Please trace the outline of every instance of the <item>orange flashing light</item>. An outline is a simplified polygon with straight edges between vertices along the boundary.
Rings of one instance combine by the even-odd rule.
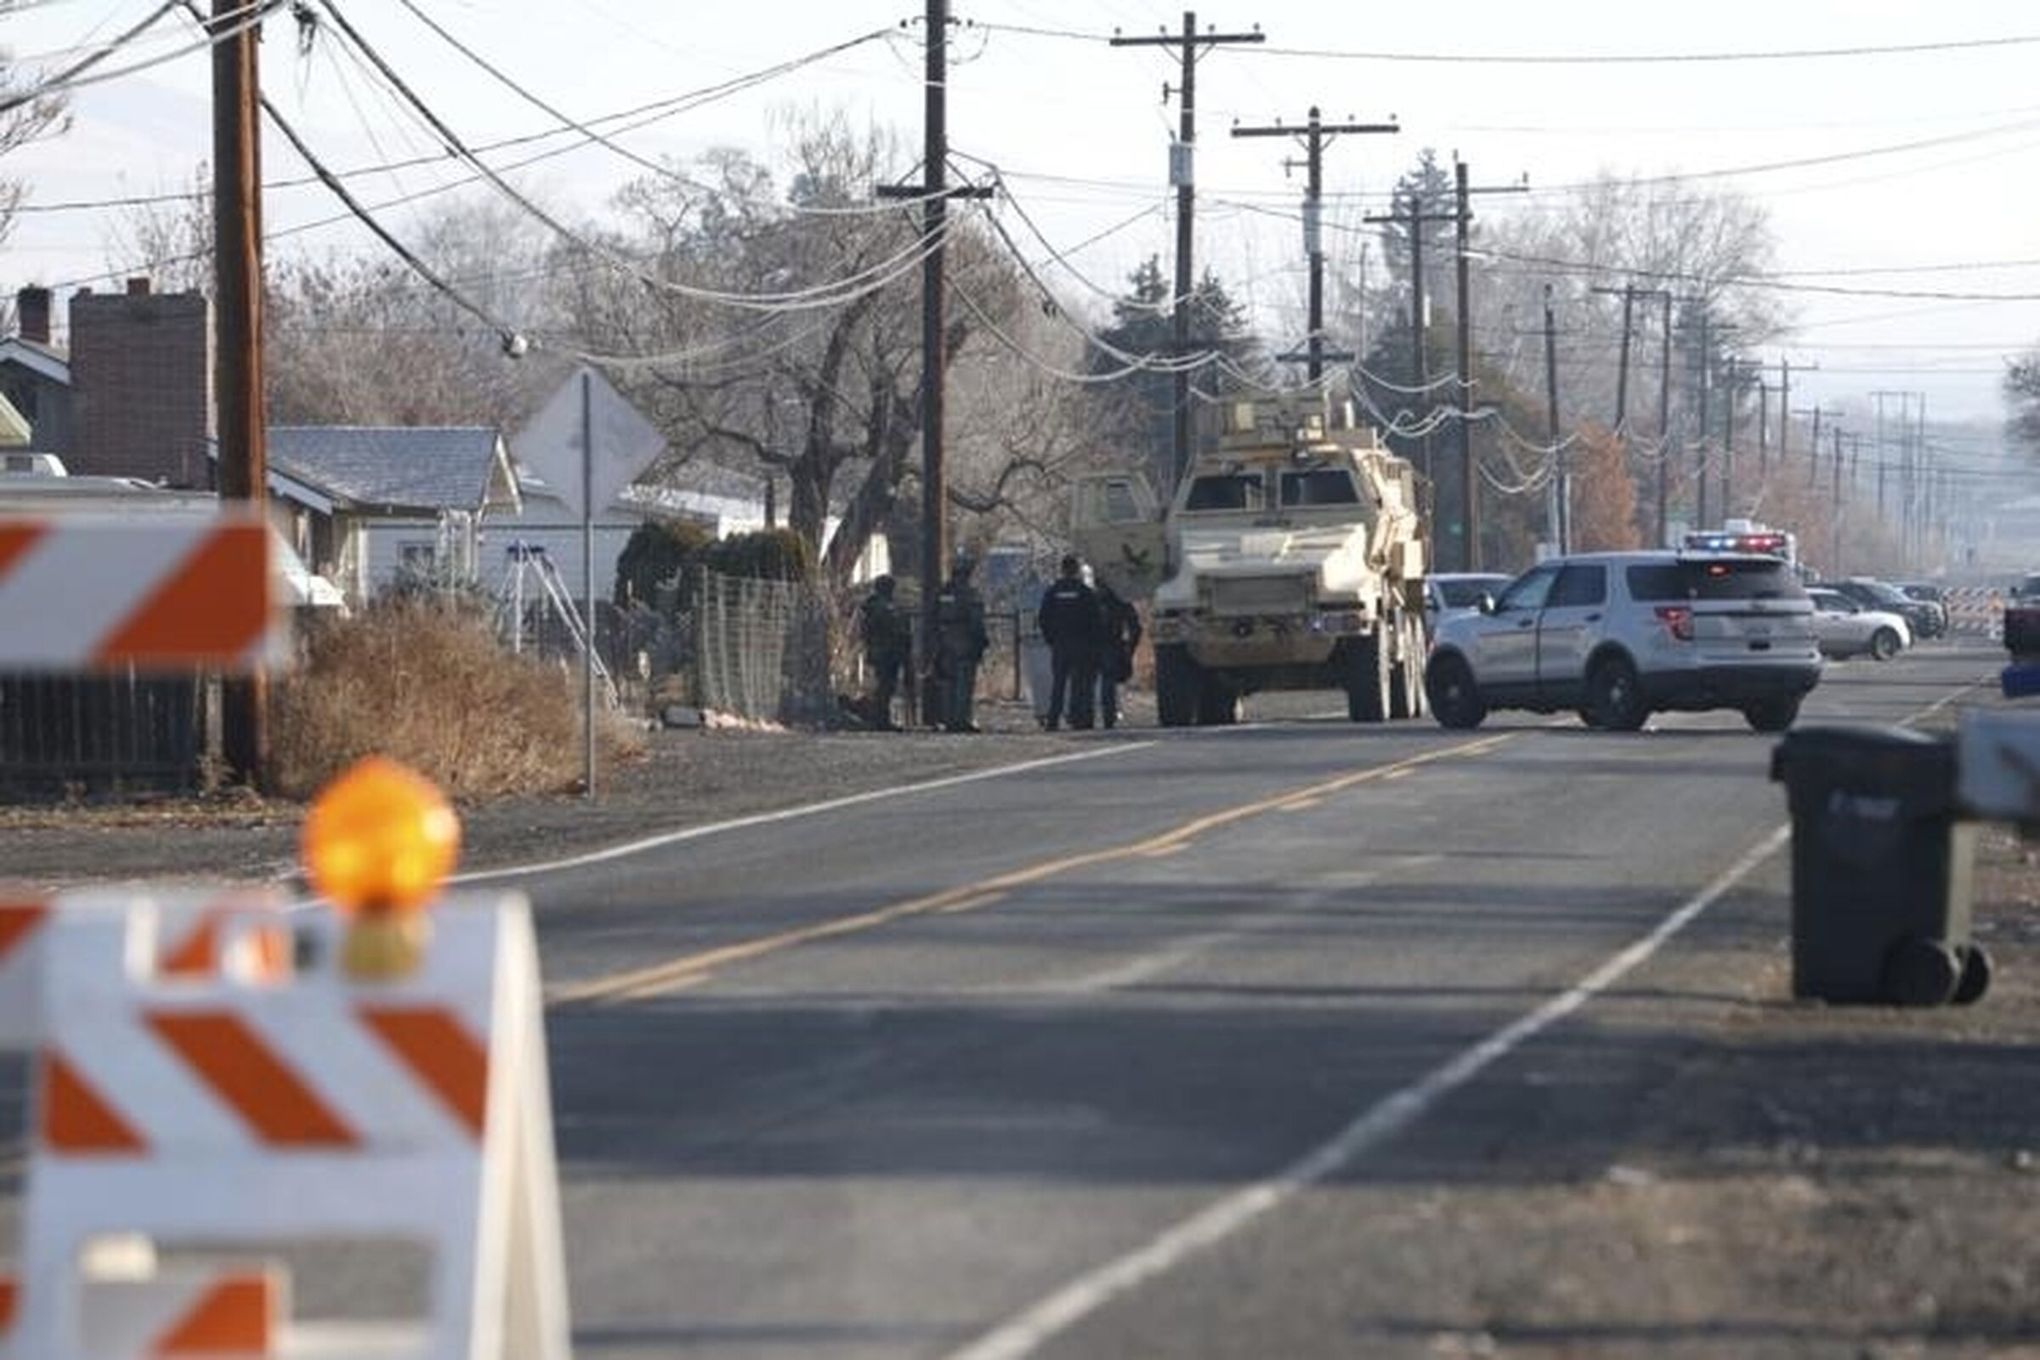
[[[460,840],[460,820],[438,788],[413,770],[387,758],[369,756],[329,783],[313,804],[303,829],[302,852],[313,887],[346,914],[402,913],[420,908],[436,896],[457,862]]]

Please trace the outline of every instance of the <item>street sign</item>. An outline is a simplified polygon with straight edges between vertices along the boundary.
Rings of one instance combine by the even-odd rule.
[[[589,431],[592,450],[585,476],[593,494],[587,510],[597,516],[666,449],[664,437],[600,375],[584,368],[560,388],[510,442],[511,452],[520,463],[543,479],[575,515],[583,514],[583,431]],[[587,375],[587,408],[584,413],[583,374]]]

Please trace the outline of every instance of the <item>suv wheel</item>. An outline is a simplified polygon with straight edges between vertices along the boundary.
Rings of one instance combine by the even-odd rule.
[[[1197,720],[1203,680],[1201,669],[1189,655],[1185,645],[1176,643],[1158,645],[1154,648],[1158,720],[1163,727],[1187,727]]]
[[[1640,729],[1650,716],[1635,666],[1624,657],[1609,657],[1595,664],[1587,679],[1586,710],[1591,717],[1591,725],[1607,730],[1628,732]]]
[[[1454,729],[1470,729],[1479,726],[1487,714],[1487,707],[1479,692],[1473,674],[1464,659],[1454,654],[1446,654],[1433,661],[1427,671],[1425,687],[1432,714],[1441,726]]]
[[[1197,701],[1196,721],[1199,726],[1230,726],[1238,723],[1241,715],[1241,695],[1218,675],[1206,672],[1201,676],[1201,687]]]
[[[1384,721],[1391,711],[1389,648],[1385,625],[1370,637],[1354,639],[1348,643],[1346,654],[1346,685],[1348,716],[1351,721],[1372,723]]]
[[[1797,718],[1801,705],[1800,695],[1754,701],[1742,708],[1745,718],[1752,729],[1761,733],[1776,733],[1786,731]]]
[[[1896,632],[1887,626],[1878,629],[1871,639],[1870,652],[1877,661],[1888,661],[1894,658],[1901,649],[1902,644]]]

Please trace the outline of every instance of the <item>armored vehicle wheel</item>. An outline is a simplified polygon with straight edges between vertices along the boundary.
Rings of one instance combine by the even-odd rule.
[[[1201,667],[1189,656],[1185,644],[1159,644],[1154,648],[1156,675],[1156,694],[1159,723],[1166,727],[1188,726],[1199,721],[1204,678]]]
[[[1203,673],[1197,712],[1197,724],[1205,726],[1229,726],[1238,723],[1241,713],[1241,697],[1217,675]]]
[[[1399,652],[1391,673],[1390,716],[1394,718],[1419,718],[1425,715],[1427,708],[1423,679],[1423,632],[1421,622],[1414,617],[1404,616],[1397,629]]]
[[[1447,653],[1432,663],[1426,672],[1426,690],[1432,714],[1441,726],[1454,729],[1470,729],[1480,726],[1488,713],[1470,668],[1461,656]]]
[[[1382,722],[1388,717],[1391,709],[1390,649],[1381,629],[1374,636],[1349,640],[1345,654],[1348,719],[1357,722]]]

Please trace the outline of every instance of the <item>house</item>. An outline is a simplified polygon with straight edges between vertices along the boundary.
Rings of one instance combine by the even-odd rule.
[[[69,347],[56,346],[52,330],[52,298],[47,288],[29,287],[16,292],[19,333],[0,340],[0,393],[29,421],[34,449],[60,456],[73,475],[123,477],[180,489],[212,488],[211,445],[214,430],[212,304],[199,293],[156,294],[147,278],[132,278],[122,292],[101,294],[82,288],[69,299]]]
[[[491,584],[484,580],[483,522],[493,516],[516,517],[523,502],[502,436],[490,427],[273,426],[267,434],[270,494],[289,511],[294,545],[312,566],[338,584],[351,603],[362,603],[406,575],[452,584]]]
[[[71,368],[65,352],[53,343],[51,321],[51,294],[47,288],[25,287],[16,292],[19,333],[0,339],[0,396],[28,423],[31,433],[30,448],[64,457],[71,453],[74,427]]]

